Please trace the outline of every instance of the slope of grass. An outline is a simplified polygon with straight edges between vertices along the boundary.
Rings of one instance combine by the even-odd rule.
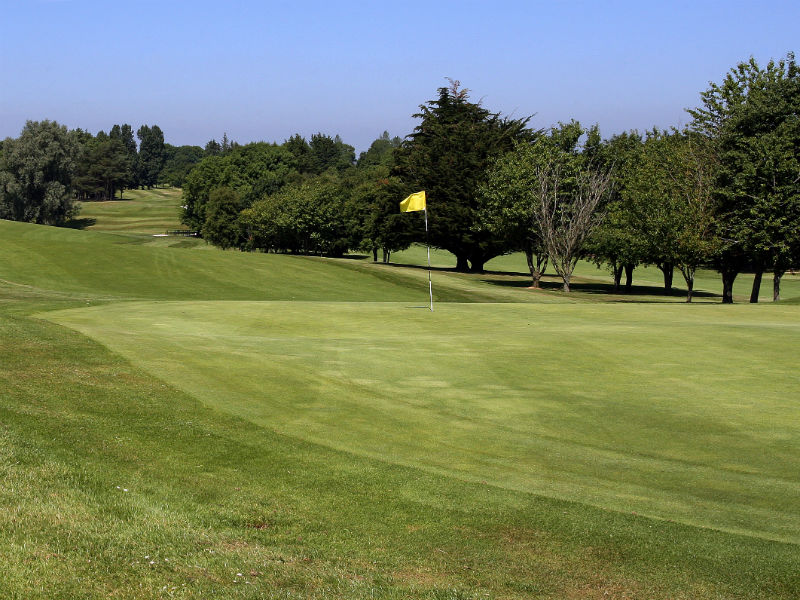
[[[157,188],[150,190],[125,190],[122,199],[98,202],[82,202],[78,218],[73,221],[72,226],[91,230],[140,235],[163,234],[166,230],[186,229],[180,223],[179,219],[182,190],[178,188]]]
[[[215,251],[203,252],[189,248],[155,247],[139,244],[138,239],[118,235],[33,226],[0,220],[0,279],[35,289],[86,298],[123,299],[310,300],[322,298],[333,300],[372,301],[427,300],[427,289],[409,287],[409,282],[417,280],[399,271],[370,269],[357,261],[329,261],[312,257]],[[450,292],[446,285],[436,291],[441,300],[467,299],[466,293],[456,288]]]
[[[796,598],[800,593],[800,547],[797,542],[798,420],[793,352],[798,340],[796,306],[712,306],[597,304],[606,297],[587,290],[573,296],[525,290],[518,275],[433,274],[440,301],[432,314],[427,310],[426,271],[354,260],[330,260],[150,246],[143,237],[0,223],[0,598],[180,597],[281,598]]]

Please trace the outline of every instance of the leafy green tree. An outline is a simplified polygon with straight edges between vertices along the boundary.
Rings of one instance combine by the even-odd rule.
[[[238,219],[242,206],[237,193],[229,187],[218,187],[211,191],[206,212],[206,219],[202,229],[203,238],[208,242],[223,249],[240,246],[242,242],[242,231]]]
[[[122,191],[129,181],[131,168],[130,159],[122,142],[118,137],[104,136],[101,131],[97,138],[89,141],[84,146],[81,157],[78,162],[74,179],[74,186],[79,195],[84,198],[109,200],[113,199],[117,190]]]
[[[220,144],[214,139],[210,139],[206,144],[204,148],[204,156],[216,156],[222,153],[222,148]]]
[[[539,208],[537,190],[536,170],[532,167],[540,160],[540,150],[536,145],[525,143],[519,145],[512,151],[495,160],[490,166],[485,183],[479,188],[482,200],[479,212],[479,219],[492,235],[499,239],[505,239],[509,249],[524,252],[532,280],[532,287],[539,288],[541,279],[545,272],[548,261],[536,215]]]
[[[299,134],[295,134],[284,142],[283,146],[295,157],[295,163],[299,172],[303,173],[307,173],[311,171],[311,158],[310,160],[311,149],[306,139]]]
[[[582,255],[585,241],[600,222],[601,208],[610,187],[609,171],[597,169],[591,158],[578,143],[585,131],[577,121],[553,127],[548,136],[541,136],[533,143],[518,144],[512,152],[508,153],[495,162],[489,173],[487,184],[481,188],[486,201],[482,213],[489,228],[494,234],[507,239],[515,246],[525,251],[534,287],[538,287],[546,262],[550,261],[562,280],[564,290],[569,292],[571,276],[578,258]]]
[[[256,200],[266,195],[276,193],[297,175],[294,156],[282,146],[260,142],[237,147],[226,154],[206,157],[194,166],[185,179],[183,187],[183,205],[181,219],[184,224],[193,229],[200,230],[205,222],[206,218],[205,210],[212,190],[219,187],[229,187],[235,190],[240,197],[243,207],[248,207]]]
[[[165,162],[159,177],[159,181],[170,184],[175,187],[182,187],[186,177],[193,167],[203,159],[204,155],[204,149],[198,146],[191,146],[187,145],[176,147],[169,144],[165,144]]]
[[[478,187],[484,182],[486,170],[492,159],[512,149],[515,142],[533,139],[533,133],[527,127],[528,119],[507,119],[468,100],[468,90],[461,88],[459,82],[451,80],[451,86],[438,89],[438,98],[420,106],[420,112],[413,116],[421,120],[414,131],[394,154],[396,162],[394,173],[410,187],[427,190],[431,244],[447,250],[456,256],[458,270],[481,272],[488,260],[509,250],[482,226],[478,215],[479,201]]]
[[[360,154],[357,163],[357,167],[366,167],[382,165],[392,167],[394,163],[393,157],[393,153],[395,149],[399,148],[402,143],[402,139],[398,137],[391,138],[387,130],[380,137],[373,141],[368,150]]]
[[[757,274],[751,300],[757,302],[761,273],[768,268],[774,272],[774,296],[779,297],[780,276],[796,258],[794,251],[800,220],[800,188],[797,177],[800,170],[800,123],[797,116],[800,111],[800,70],[791,52],[784,60],[770,61],[764,69],[753,58],[732,68],[720,84],[713,83],[701,96],[702,106],[689,111],[693,118],[692,129],[711,139],[719,167],[716,180],[717,224],[721,247],[715,260],[723,279],[723,302],[731,303],[733,283],[738,273],[749,265]]]
[[[268,251],[341,256],[354,244],[354,218],[352,206],[348,201],[348,191],[337,177],[327,174],[288,187],[257,201],[249,208],[241,212],[240,221],[248,237],[248,247]]]
[[[346,174],[342,179],[342,184],[347,191],[352,209],[354,233],[356,234],[355,246],[372,254],[374,262],[378,260],[378,251],[382,253],[383,262],[389,262],[391,253],[408,248],[417,233],[414,229],[415,225],[421,228],[423,223],[417,223],[398,212],[398,199],[407,196],[409,191],[398,178],[389,176],[389,167],[382,165],[366,166],[362,165]]]
[[[715,216],[713,198],[715,167],[706,139],[701,136],[675,131],[670,133],[654,131],[648,136],[639,159],[628,179],[624,194],[631,219],[629,224],[642,241],[645,261],[655,264],[664,272],[665,293],[671,292],[673,268],[677,267],[684,277],[687,287],[687,302],[692,300],[695,272],[700,265],[709,262],[718,246],[718,241],[714,233]]]
[[[151,188],[158,183],[158,178],[164,165],[165,155],[164,134],[156,124],[151,127],[147,125],[143,125],[137,131],[137,136],[140,142],[137,164],[138,184],[142,187]]]
[[[78,210],[73,189],[73,178],[81,151],[80,136],[54,121],[38,121],[28,121],[17,139],[7,138],[3,143],[3,149],[0,158],[0,218],[49,225],[60,225],[76,214]]]
[[[343,143],[340,137],[337,135],[333,138],[320,132],[311,136],[309,144],[309,152],[308,161],[310,172],[314,174],[321,174],[330,169],[341,171],[350,167],[355,163],[355,152],[353,147]]]
[[[625,292],[630,292],[632,288],[632,274],[636,266],[641,263],[644,257],[645,240],[633,221],[633,216],[626,191],[631,179],[634,168],[639,162],[642,150],[643,140],[638,132],[633,131],[616,135],[605,141],[598,143],[587,136],[587,140],[593,160],[598,167],[611,172],[612,183],[608,201],[605,207],[605,217],[587,241],[586,251],[598,267],[604,264],[608,266],[613,278],[613,292],[620,292],[623,270],[626,276]]]

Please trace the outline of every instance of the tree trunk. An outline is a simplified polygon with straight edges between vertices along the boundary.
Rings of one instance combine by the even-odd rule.
[[[722,301],[723,304],[733,304],[733,284],[738,274],[737,270],[730,269],[728,270],[722,271],[723,288]]]
[[[532,279],[532,288],[539,288],[541,275],[538,273],[534,264],[533,253],[530,249],[526,249],[525,254],[527,263]]]
[[[568,275],[564,275],[563,277],[562,275],[563,283],[563,288],[562,286],[563,291],[569,293],[570,291],[570,276]]]
[[[628,263],[624,266],[626,278],[625,289],[625,293],[630,293],[632,289],[632,276],[635,266],[636,265]]]
[[[662,270],[664,281],[664,291],[665,295],[671,295],[672,291],[673,278],[674,274],[674,265],[671,263],[663,263],[658,265],[658,269]]]
[[[773,301],[780,301],[780,290],[781,280],[786,270],[777,270],[773,272]]]
[[[456,266],[456,270],[460,272],[468,272],[469,268],[468,259],[466,255],[461,254],[457,254],[456,257],[457,262]]]
[[[749,303],[758,303],[759,297],[760,288],[762,280],[763,273],[763,269],[759,269],[755,272]]]
[[[373,258],[373,262],[378,262],[378,250],[377,246],[373,246],[372,250]]]
[[[383,263],[388,264],[390,261],[390,252],[387,248],[383,248],[382,251],[382,257]]]
[[[536,254],[530,249],[526,249],[525,254],[527,263],[532,279],[532,288],[540,288],[540,282],[546,270],[548,259],[547,255],[543,252]]]
[[[623,265],[615,263],[612,267],[613,277],[614,282],[613,285],[613,292],[615,293],[619,292],[621,279],[623,271]]]
[[[484,269],[485,261],[481,258],[478,259],[474,258],[471,261],[470,272],[475,273],[483,273]]]

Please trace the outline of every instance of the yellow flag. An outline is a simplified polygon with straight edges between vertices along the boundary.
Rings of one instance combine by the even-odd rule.
[[[426,209],[426,191],[419,191],[421,192],[413,193],[400,203],[400,211],[404,212],[421,211]]]

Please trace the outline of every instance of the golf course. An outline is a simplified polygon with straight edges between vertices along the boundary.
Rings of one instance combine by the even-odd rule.
[[[357,254],[339,258],[220,250],[195,237],[158,235],[179,228],[180,189],[126,190],[123,200],[87,203],[69,228],[0,221],[0,598],[491,598],[792,599],[800,596],[800,275],[785,274],[778,303],[764,285],[761,302],[748,304],[752,276],[736,279],[733,305],[721,305],[719,274],[698,270],[693,303],[686,304],[678,277],[674,295],[664,295],[660,271],[637,267],[631,293],[613,293],[609,273],[580,261],[569,294],[552,271],[532,290],[523,254],[491,259],[484,274],[455,272],[455,257],[444,251],[432,252],[433,312],[429,308],[425,246],[394,253],[388,265]]]

